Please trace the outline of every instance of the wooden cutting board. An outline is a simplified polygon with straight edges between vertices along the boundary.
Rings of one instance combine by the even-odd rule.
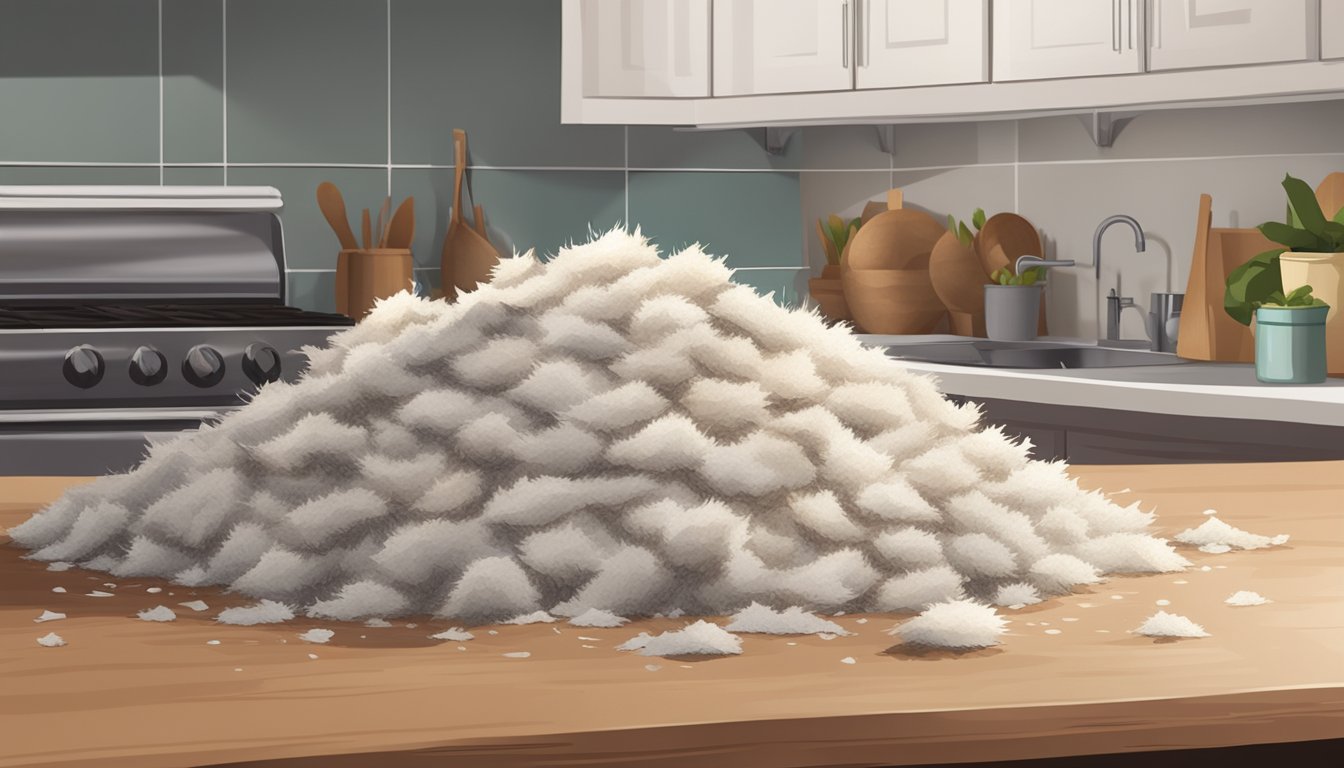
[[[1256,229],[1211,228],[1212,204],[1211,195],[1205,194],[1200,197],[1195,245],[1182,315],[1177,348],[1178,356],[1189,359],[1226,362],[1254,362],[1254,337],[1251,329],[1238,323],[1227,314],[1223,305],[1227,275],[1254,256],[1277,246]]]

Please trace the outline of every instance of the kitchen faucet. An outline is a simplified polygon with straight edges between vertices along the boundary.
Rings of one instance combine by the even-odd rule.
[[[1110,226],[1122,222],[1129,225],[1134,230],[1136,252],[1144,252],[1146,248],[1146,240],[1142,229],[1137,220],[1127,215],[1119,214],[1108,217],[1101,222],[1094,234],[1093,257],[1098,297],[1100,293],[1101,256],[1101,243],[1104,233]],[[1120,337],[1120,317],[1123,308],[1136,306],[1132,298],[1119,296],[1116,288],[1112,288],[1107,297],[1107,316],[1104,340],[1118,341]],[[1100,318],[1098,321],[1100,338]]]

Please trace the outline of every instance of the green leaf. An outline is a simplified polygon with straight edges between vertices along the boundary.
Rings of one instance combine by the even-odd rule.
[[[969,248],[974,242],[974,235],[963,221],[959,225],[959,236],[963,244]]]
[[[1284,250],[1278,249],[1259,254],[1232,271],[1227,278],[1224,299],[1224,308],[1228,315],[1243,325],[1250,325],[1256,307],[1268,301],[1277,291],[1281,293],[1282,287],[1279,259]]]
[[[1344,223],[1344,207],[1342,207],[1333,215],[1332,221],[1339,223]]]
[[[1258,228],[1269,240],[1285,246],[1290,250],[1319,252],[1323,249],[1329,249],[1330,243],[1324,235],[1324,223],[1322,221],[1321,234],[1314,233],[1303,229],[1296,229],[1288,225],[1277,222],[1266,222]]]
[[[983,208],[977,208],[974,212],[972,218],[972,223],[977,231],[983,228],[986,221],[986,215]]]
[[[1295,306],[1310,301],[1312,290],[1311,285],[1302,285],[1287,294],[1284,303],[1291,306]]]
[[[947,229],[955,234],[958,231],[957,222],[952,214],[948,214],[947,219]]]
[[[1318,236],[1324,236],[1326,220],[1314,192],[1307,183],[1290,175],[1285,175],[1282,185],[1287,193],[1291,208],[1304,229]]]
[[[1021,276],[1021,284],[1030,286],[1035,284],[1044,277],[1043,269],[1038,267],[1026,270]]]

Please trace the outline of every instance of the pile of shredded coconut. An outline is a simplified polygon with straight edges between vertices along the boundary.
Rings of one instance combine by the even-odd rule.
[[[472,623],[540,613],[609,627],[623,617],[732,614],[755,604],[776,611],[918,612],[937,607],[900,632],[910,642],[961,647],[995,643],[1002,621],[990,605],[1025,605],[1120,572],[1166,572],[1189,565],[1166,541],[1148,535],[1152,514],[1079,489],[1062,464],[1028,461],[1026,446],[978,423],[979,411],[944,400],[933,384],[810,311],[787,309],[730,280],[731,270],[695,246],[664,258],[640,235],[614,231],[544,262],[528,254],[502,261],[492,282],[451,305],[401,294],[381,303],[363,322],[310,352],[311,369],[295,384],[276,382],[216,425],[153,447],[139,468],[76,488],[11,533],[38,560],[74,563],[126,577],[162,577],[187,586],[216,585],[259,598],[260,604],[223,611],[221,622],[248,624],[305,616],[347,620],[428,614]],[[749,618],[762,628],[776,620],[763,614]]]

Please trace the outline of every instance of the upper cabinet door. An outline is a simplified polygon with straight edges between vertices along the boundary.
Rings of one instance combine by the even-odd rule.
[[[710,95],[710,0],[582,0],[584,95],[588,97],[706,97]]]
[[[996,0],[993,4],[993,79],[999,81],[1059,78],[1138,73],[1143,71],[1142,0]]]
[[[713,89],[716,96],[843,90],[852,89],[854,56],[853,29],[856,10],[854,0],[715,0],[713,7]]]
[[[1321,25],[1320,34],[1321,58],[1344,58],[1344,0],[1321,0]]]
[[[1163,70],[1305,60],[1316,56],[1318,34],[1314,18],[1317,3],[1313,0],[1149,0],[1151,24],[1149,70]]]
[[[885,88],[979,82],[988,81],[988,0],[858,0],[858,64],[855,76],[857,88]]]

